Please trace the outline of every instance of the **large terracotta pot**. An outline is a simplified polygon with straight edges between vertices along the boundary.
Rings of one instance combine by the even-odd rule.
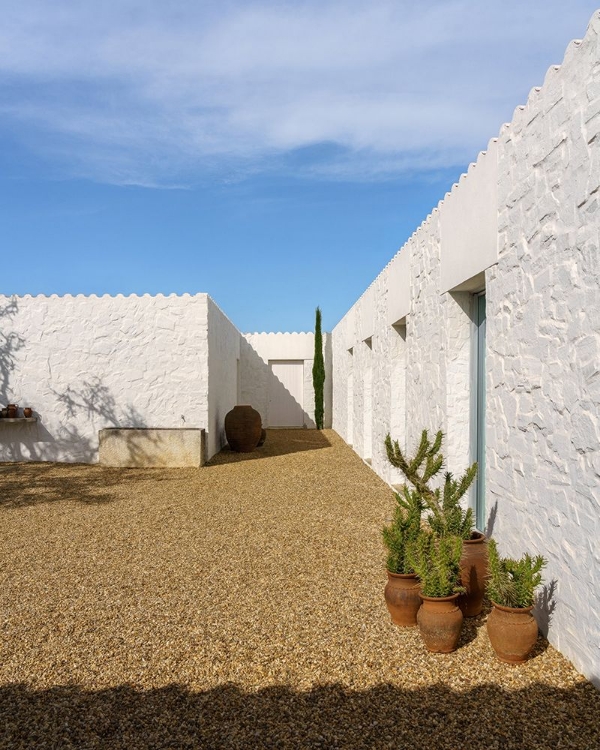
[[[526,661],[537,640],[538,634],[538,625],[531,613],[533,607],[521,608],[512,608],[499,605],[492,602],[493,607],[487,621],[487,629],[491,644],[499,660],[512,664],[519,664]]]
[[[445,597],[428,597],[421,594],[422,605],[417,614],[417,622],[425,645],[428,650],[435,653],[449,653],[456,649],[460,635],[463,619],[463,615],[457,604],[458,594]]]
[[[487,541],[485,535],[479,532],[473,532],[471,540],[463,540],[463,550],[460,563],[461,573],[461,583],[466,589],[466,593],[459,596],[458,604],[465,617],[475,617],[482,611],[485,588],[485,583],[488,573],[488,558]]]
[[[249,405],[237,405],[225,416],[225,429],[227,440],[232,451],[240,452],[252,452],[257,446],[260,440],[262,428],[260,414]]]
[[[394,573],[387,571],[388,580],[384,592],[385,600],[393,623],[401,627],[416,626],[417,622],[417,613],[421,605],[420,590],[420,584],[416,574],[398,574]]]

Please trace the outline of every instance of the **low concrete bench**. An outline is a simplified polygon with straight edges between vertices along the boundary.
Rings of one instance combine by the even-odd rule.
[[[117,467],[201,467],[205,461],[205,430],[190,428],[107,428],[99,431],[99,463],[106,466]]]

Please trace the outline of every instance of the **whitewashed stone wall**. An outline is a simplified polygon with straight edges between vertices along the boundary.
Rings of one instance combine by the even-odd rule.
[[[544,554],[549,560],[546,578],[556,581],[555,608],[549,625],[550,639],[600,686],[600,150],[600,14],[596,14],[583,42],[570,44],[562,66],[550,69],[542,88],[533,90],[525,107],[518,108],[511,124],[502,129],[499,141],[499,262],[488,273],[488,450],[487,487],[489,507],[498,506],[495,530],[503,551],[515,555],[527,548]]]
[[[207,294],[194,296],[130,296],[0,297],[2,339],[0,343],[0,402],[16,401],[22,406],[31,405],[38,423],[0,424],[0,461],[27,460],[97,462],[98,430],[107,427],[207,427],[208,409]]]
[[[240,403],[249,404],[260,413],[264,424],[268,423],[269,380],[274,377],[268,364],[270,360],[294,360],[303,362],[304,387],[303,392],[303,404],[305,427],[315,428],[314,415],[314,389],[312,377],[312,369],[314,361],[314,332],[263,332],[245,334],[241,344],[240,366],[241,380]],[[324,398],[324,427],[331,427],[332,409],[331,343],[329,334],[323,333],[323,348],[326,374]]]
[[[444,430],[448,469],[459,473],[473,458],[473,394],[475,293],[485,288],[487,301],[486,400],[486,499],[489,529],[505,554],[541,553],[548,558],[547,587],[537,607],[538,621],[550,639],[583,673],[600,684],[600,420],[600,13],[594,15],[584,41],[570,44],[563,65],[550,69],[542,88],[533,90],[526,106],[517,109],[513,120],[488,147],[339,323],[332,333],[334,398],[333,427],[390,484],[400,481],[383,454],[382,439],[389,430],[404,448],[412,450],[422,429]],[[364,404],[369,378],[373,377],[370,404]]]
[[[226,443],[224,428],[225,415],[237,404],[241,334],[209,296],[208,298],[207,322],[208,326],[208,402],[207,447],[209,457],[218,452]]]

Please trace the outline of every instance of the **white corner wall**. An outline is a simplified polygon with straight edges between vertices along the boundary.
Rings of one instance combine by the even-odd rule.
[[[300,332],[284,333],[245,333],[241,345],[241,403],[252,405],[260,413],[264,424],[268,423],[269,380],[274,377],[268,363],[272,360],[294,360],[303,362],[303,376],[304,382],[303,397],[304,423],[307,428],[315,428],[314,415],[314,390],[312,378],[312,369],[314,361],[314,332]],[[326,374],[324,400],[324,427],[331,427],[332,391],[331,347],[330,334],[323,333],[323,349]]]
[[[0,401],[33,407],[38,423],[0,424],[0,461],[38,460],[43,461],[96,462],[98,457],[98,430],[107,427],[206,427],[208,410],[208,384],[207,295],[193,296],[74,296],[0,297],[0,311],[2,315],[2,345],[0,349]]]
[[[240,353],[242,336],[211,298],[207,296],[208,354],[208,410],[207,433],[207,457],[210,458],[226,444],[224,429],[224,421],[226,414],[237,404]]]
[[[333,427],[389,483],[401,481],[385,457],[383,439],[388,432],[411,452],[423,428],[444,430],[448,469],[460,473],[473,459],[474,293],[485,288],[487,301],[486,400],[486,500],[489,528],[504,554],[540,553],[548,557],[546,600],[540,599],[537,620],[550,639],[587,677],[600,684],[600,400],[600,13],[595,13],[583,42],[570,44],[563,65],[551,68],[542,88],[533,90],[526,106],[517,108],[513,120],[423,223],[332,332],[333,372]]]

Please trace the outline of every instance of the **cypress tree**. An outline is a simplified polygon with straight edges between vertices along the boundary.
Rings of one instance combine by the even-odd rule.
[[[323,429],[324,405],[324,392],[325,370],[323,354],[323,350],[321,326],[321,312],[319,307],[316,308],[315,332],[314,342],[315,346],[314,359],[312,373],[315,398],[315,421],[317,429]]]

